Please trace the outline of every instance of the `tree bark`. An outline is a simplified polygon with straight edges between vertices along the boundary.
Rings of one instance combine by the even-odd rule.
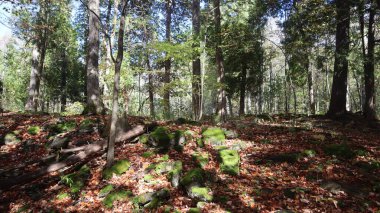
[[[223,123],[226,121],[226,111],[225,113],[226,105],[226,95],[224,87],[225,75],[224,70],[224,66],[223,53],[221,47],[222,42],[221,31],[221,19],[220,4],[220,0],[213,0],[214,6],[214,15],[215,29],[216,45],[215,49],[216,53],[215,59],[216,57],[217,77],[218,88],[217,95],[218,99],[216,111],[217,116],[219,117],[218,120]]]
[[[60,100],[61,104],[61,112],[63,112],[65,111],[67,95],[67,90],[66,86],[67,82],[66,75],[67,77],[68,61],[66,53],[66,50],[62,50],[62,54],[61,71],[61,92]]]
[[[37,112],[38,100],[40,75],[38,65],[39,64],[38,60],[39,56],[39,52],[36,46],[33,46],[32,53],[32,62],[30,78],[29,86],[28,91],[28,99],[25,108],[26,111],[32,111]]]
[[[309,63],[309,59],[306,55],[307,59],[306,61],[305,59],[305,67],[307,71],[308,75],[308,87],[309,105],[309,110],[311,115],[315,115],[316,109],[315,103],[314,86],[314,75],[313,68]]]
[[[346,101],[347,88],[348,66],[348,62],[347,58],[349,53],[349,46],[350,40],[349,36],[350,22],[350,2],[346,0],[336,0],[336,7],[337,13],[336,18],[337,22],[336,29],[336,46],[335,55],[334,72],[330,103],[329,109],[327,114],[330,116],[334,116],[346,113]]]
[[[99,36],[100,24],[99,15],[100,11],[99,6],[99,0],[88,0],[89,18],[89,25],[88,40],[87,71],[87,83],[86,87],[87,93],[87,108],[89,113],[99,114],[103,112],[104,107],[101,98],[100,94],[99,81]]]
[[[243,60],[241,74],[240,92],[240,98],[239,115],[241,116],[245,114],[245,101],[246,87],[247,69],[247,65],[243,58]]]
[[[164,116],[166,119],[170,119],[170,90],[169,86],[170,82],[171,62],[171,58],[167,58],[165,62],[165,68],[164,79],[165,87],[163,100],[164,110]],[[174,0],[166,0],[165,6],[166,10],[166,18],[165,25],[166,29],[165,34],[166,42],[170,43],[171,41],[171,33],[172,13],[172,1]]]
[[[201,108],[202,105],[201,100],[202,100],[201,93],[201,71],[200,50],[199,52],[200,44],[200,37],[199,39],[200,33],[200,0],[193,0],[192,5],[192,16],[193,36],[194,42],[193,47],[194,49],[192,66],[193,70],[192,91],[193,118],[195,120],[200,120]]]
[[[372,0],[369,11],[368,29],[367,42],[367,53],[365,53],[365,49],[363,49],[364,57],[364,74],[365,92],[365,96],[364,107],[363,112],[365,117],[370,120],[375,120],[377,119],[375,103],[375,77],[374,73],[375,69],[374,57],[375,47],[375,10],[374,6],[375,2]],[[363,30],[362,32],[362,37],[364,37]]]
[[[116,124],[118,116],[118,99],[120,87],[120,71],[123,58],[124,37],[125,23],[126,10],[127,4],[127,0],[123,0],[121,7],[121,14],[119,27],[118,40],[118,44],[117,57],[115,63],[115,67],[114,86],[113,90],[112,109],[111,121],[110,132],[108,140],[107,153],[107,160],[106,167],[112,167],[114,160],[114,151],[116,136]]]

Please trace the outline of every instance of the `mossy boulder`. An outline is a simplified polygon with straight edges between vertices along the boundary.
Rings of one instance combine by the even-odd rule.
[[[37,135],[41,132],[41,128],[38,126],[30,126],[27,131],[29,133],[27,134],[33,135]]]
[[[331,144],[323,147],[324,152],[328,155],[333,155],[337,157],[348,159],[354,158],[356,155],[356,153],[346,144]]]
[[[84,185],[86,180],[89,178],[90,174],[90,169],[87,165],[83,165],[78,171],[61,177],[61,182],[68,186],[70,188],[70,192],[74,194],[78,193],[82,189]]]
[[[191,198],[209,202],[212,201],[213,197],[211,189],[207,187],[200,187],[194,186],[190,188],[189,193],[188,193]]]
[[[76,129],[76,122],[74,121],[65,121],[57,124],[51,125],[48,128],[51,136],[56,134],[68,132],[72,131]]]
[[[196,142],[198,147],[201,148],[203,148],[205,144],[204,145],[204,141],[200,138],[197,138]]]
[[[109,168],[106,168],[103,172],[103,177],[104,179],[108,179],[112,178],[113,174],[120,175],[124,173],[129,169],[131,165],[130,161],[126,160],[121,160],[116,162],[115,162],[113,166]]]
[[[126,200],[134,195],[133,194],[131,191],[122,190],[118,190],[116,191],[111,192],[104,198],[103,203],[107,208],[112,208],[115,201],[121,201]]]
[[[189,213],[201,213],[202,212],[201,209],[197,208],[191,208],[186,212]]]
[[[180,184],[186,188],[189,186],[193,185],[197,185],[200,186],[204,184],[205,180],[205,174],[203,169],[199,168],[196,168],[189,171],[181,178],[180,183]]]
[[[185,145],[186,145],[187,140],[185,132],[186,131],[178,130],[174,132],[174,149],[178,151],[182,151],[183,150]]]
[[[149,135],[148,134],[144,134],[140,136],[139,139],[139,143],[146,144],[148,143],[149,139]]]
[[[233,175],[237,175],[239,174],[239,170],[240,158],[238,151],[234,150],[224,149],[219,151],[220,164],[220,168],[222,172],[228,174]]]
[[[202,168],[204,168],[209,162],[209,155],[207,153],[203,153],[195,152],[192,156],[193,159],[197,164],[199,166]]]
[[[234,139],[238,137],[239,137],[239,135],[235,130],[227,129],[223,129],[224,131],[225,137],[228,139]]]
[[[57,149],[66,148],[68,146],[70,139],[70,138],[67,134],[63,133],[61,133],[54,137],[54,138],[50,144],[49,143],[49,148],[53,149]]]
[[[155,209],[157,208],[167,201],[170,197],[170,191],[167,189],[161,189],[161,190],[154,192],[145,193],[138,196],[133,199],[133,201],[138,208],[141,207],[148,209]]]
[[[150,133],[148,143],[152,146],[160,149],[161,150],[168,150],[172,144],[173,142],[173,137],[174,137],[166,127],[157,127],[154,131]]]
[[[180,182],[180,177],[182,173],[183,167],[182,162],[180,161],[175,161],[173,167],[168,173],[168,179],[171,183],[173,187],[178,187]]]
[[[217,146],[224,145],[225,139],[225,134],[223,130],[219,128],[215,127],[205,129],[202,133],[202,139],[204,143],[205,144],[213,146]]]
[[[21,139],[13,132],[6,134],[2,139],[4,144],[7,145],[13,145],[17,144],[21,142]]]

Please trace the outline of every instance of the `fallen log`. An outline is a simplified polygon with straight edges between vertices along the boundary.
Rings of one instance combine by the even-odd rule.
[[[10,177],[6,179],[0,181],[0,190],[6,190],[12,188],[13,186],[25,184],[45,175],[77,164],[90,159],[103,153],[103,152],[107,146],[107,140],[102,140],[95,143],[83,146],[65,150],[61,150],[64,152],[62,153],[79,152],[71,155],[63,161],[49,164],[49,165],[32,172],[19,176],[15,177]],[[151,128],[157,124],[149,124],[147,125],[138,125],[134,127],[127,132],[120,136],[118,142],[129,140],[143,134]]]

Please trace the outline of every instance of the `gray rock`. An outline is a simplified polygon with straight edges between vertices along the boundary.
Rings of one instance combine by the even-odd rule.
[[[56,136],[55,137],[52,142],[49,146],[49,148],[53,149],[57,149],[66,148],[68,145],[70,139],[65,135],[67,134],[60,134]]]

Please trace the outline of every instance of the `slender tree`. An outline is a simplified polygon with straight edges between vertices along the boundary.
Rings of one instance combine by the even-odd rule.
[[[121,11],[119,27],[118,38],[117,55],[116,59],[113,59],[115,67],[114,84],[113,90],[112,109],[110,131],[108,140],[107,159],[106,167],[112,166],[114,159],[114,153],[116,134],[116,125],[118,118],[118,99],[120,88],[120,72],[123,59],[123,54],[125,28],[126,23],[125,20],[127,8],[127,0],[122,0],[121,5]]]
[[[348,60],[350,37],[349,39],[350,21],[350,1],[344,0],[336,0],[336,46],[335,53],[334,72],[330,103],[329,109],[327,114],[331,116],[340,115],[346,112],[347,76],[348,78]]]
[[[165,68],[164,79],[165,87],[163,104],[164,106],[164,115],[166,119],[170,119],[170,87],[169,89],[171,70],[171,58],[167,58],[165,62]],[[173,0],[166,0],[165,5],[166,16],[165,23],[165,36],[166,42],[170,43],[171,41],[171,30],[173,6]]]
[[[193,113],[193,117],[195,120],[199,120],[201,118],[202,114],[202,106],[201,99],[202,101],[201,88],[201,70],[200,51],[198,50],[200,47],[200,25],[201,27],[200,20],[200,0],[193,0],[192,5],[192,18],[193,36],[194,42],[193,47],[194,49],[192,67],[193,71],[192,90],[192,97]]]
[[[226,118],[226,95],[224,87],[224,83],[225,77],[224,68],[223,53],[221,47],[222,42],[221,39],[222,39],[221,32],[221,19],[220,4],[220,0],[215,0],[213,1],[214,11],[215,33],[216,41],[215,49],[215,53],[217,72],[218,94],[217,96],[218,100],[217,102],[216,113],[220,120],[220,122],[225,122]]]

